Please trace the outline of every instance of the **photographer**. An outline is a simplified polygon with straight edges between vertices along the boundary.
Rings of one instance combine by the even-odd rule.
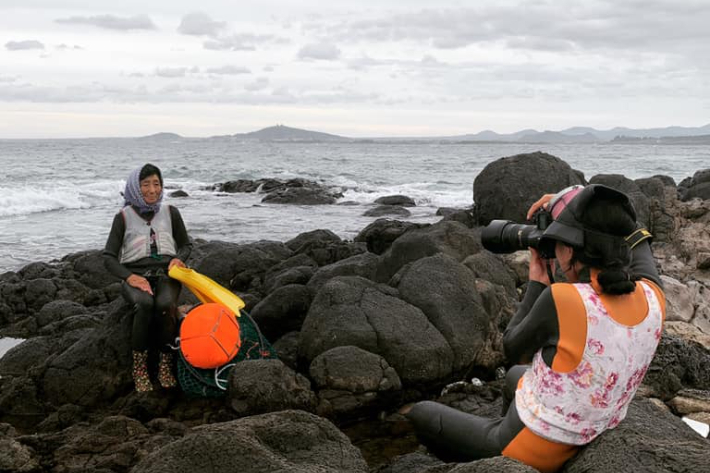
[[[628,406],[643,378],[660,340],[665,310],[665,299],[648,241],[651,234],[637,227],[635,210],[625,194],[601,185],[591,185],[585,188],[566,190],[555,196],[545,195],[530,208],[529,217],[540,207],[548,207],[554,220],[543,232],[536,249],[531,248],[528,289],[518,311],[507,326],[503,341],[507,358],[514,363],[532,363],[512,367],[507,373],[504,399],[505,417],[490,419],[464,413],[437,403],[423,402],[416,404],[406,415],[414,424],[420,439],[435,453],[449,460],[466,461],[503,454],[546,472],[556,471],[583,446],[608,429],[614,428],[625,417]],[[552,279],[552,261],[540,257],[540,253],[553,256],[567,283],[557,283]]]

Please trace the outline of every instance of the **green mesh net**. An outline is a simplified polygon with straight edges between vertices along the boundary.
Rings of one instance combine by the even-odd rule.
[[[263,336],[254,321],[246,312],[242,311],[238,319],[241,343],[239,351],[235,357],[223,366],[212,369],[204,369],[193,367],[184,359],[182,352],[178,350],[179,355],[177,361],[177,375],[182,391],[191,396],[208,397],[223,397],[227,391],[229,375],[233,366],[237,363],[244,360],[265,359],[273,359],[277,358],[276,352],[270,344]]]

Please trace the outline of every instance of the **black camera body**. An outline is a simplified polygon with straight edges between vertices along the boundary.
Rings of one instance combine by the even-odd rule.
[[[540,251],[542,259],[552,259],[556,256],[538,248],[540,240],[545,230],[553,220],[552,215],[547,211],[542,208],[535,212],[532,219],[533,225],[518,224],[509,220],[494,220],[482,230],[481,239],[484,248],[494,253],[500,254],[509,253],[530,248],[534,248]]]

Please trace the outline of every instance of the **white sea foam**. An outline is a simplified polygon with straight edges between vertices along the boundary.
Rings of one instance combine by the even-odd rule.
[[[123,185],[117,182],[103,183],[75,184],[63,182],[50,183],[45,182],[38,186],[32,183],[22,187],[0,187],[0,217],[18,216],[67,209],[85,209],[121,201],[119,192]]]

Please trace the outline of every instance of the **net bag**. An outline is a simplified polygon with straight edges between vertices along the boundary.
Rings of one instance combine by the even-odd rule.
[[[190,396],[215,398],[224,396],[227,391],[229,375],[234,365],[240,361],[260,359],[277,359],[276,352],[268,341],[264,338],[256,324],[247,312],[241,311],[242,316],[236,319],[239,329],[240,342],[239,349],[234,357],[224,364],[215,368],[209,369],[195,367],[188,363],[181,349],[177,361],[177,377],[183,392]]]

